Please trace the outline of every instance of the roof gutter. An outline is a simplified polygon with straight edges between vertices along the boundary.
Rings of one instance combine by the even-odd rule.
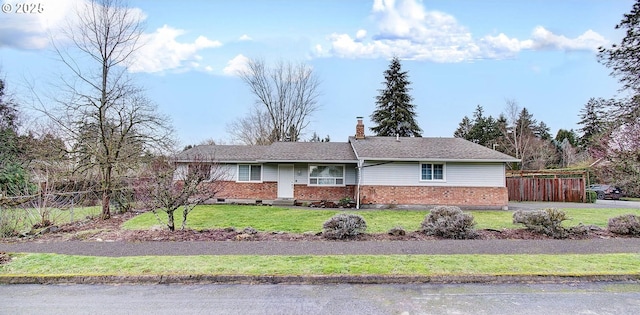
[[[498,163],[502,163],[521,162],[521,159],[466,159],[444,158],[371,158],[365,157],[358,160],[379,161],[391,161],[414,162],[418,161],[425,162],[475,162]]]
[[[350,163],[356,163],[359,161],[355,160],[256,160],[256,162],[261,163],[318,163],[322,164],[341,163],[347,164]]]

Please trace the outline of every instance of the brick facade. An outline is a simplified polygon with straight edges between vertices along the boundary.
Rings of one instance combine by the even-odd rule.
[[[508,205],[508,192],[506,187],[462,187],[410,186],[361,186],[360,195],[362,205],[371,204],[398,205],[452,205],[472,207],[482,207],[501,208]]]
[[[342,187],[322,187],[316,186],[298,185],[294,185],[294,195],[295,199],[299,200],[312,201],[319,201],[323,200],[332,201],[336,202],[345,197],[350,197],[355,199],[355,186],[349,185]]]
[[[227,199],[272,200],[277,199],[277,182],[247,183],[242,183],[231,181],[221,182],[221,188],[220,192],[216,194],[216,198]],[[294,185],[294,199],[308,201],[318,201],[322,200],[333,201],[338,201],[345,197],[349,197],[354,198],[355,194],[355,186],[349,185],[342,187],[325,187],[301,185]]]
[[[425,186],[369,186],[365,185],[360,188],[361,205],[454,205],[468,207],[495,208],[501,208],[508,205],[508,192],[506,187],[447,187]],[[277,182],[249,183],[241,183],[229,181],[222,183],[222,190],[217,194],[217,198],[232,199],[271,200],[277,199]],[[306,201],[317,201],[324,200],[336,202],[345,197],[351,197],[355,199],[355,185],[349,185],[342,187],[325,187],[302,185],[294,185],[294,199]]]
[[[232,181],[226,181],[221,183],[222,190],[216,195],[217,198],[230,199],[250,199],[269,200],[273,200],[277,198],[277,182],[248,183],[244,183]]]

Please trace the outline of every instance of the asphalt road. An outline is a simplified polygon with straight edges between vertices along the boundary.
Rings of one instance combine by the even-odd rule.
[[[443,285],[425,284],[387,285],[165,285],[21,285],[0,286],[0,314],[329,314],[581,314],[640,314],[640,284],[631,282],[612,283],[528,284],[449,284]]]

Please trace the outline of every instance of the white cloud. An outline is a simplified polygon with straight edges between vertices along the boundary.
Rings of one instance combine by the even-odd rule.
[[[227,62],[227,66],[223,69],[223,73],[226,75],[238,75],[240,72],[248,70],[247,63],[249,62],[249,58],[241,54],[240,54],[235,57],[229,61]]]
[[[554,34],[543,27],[539,26],[534,29],[530,39],[511,38],[503,33],[494,36],[489,35],[476,39],[469,30],[458,22],[454,16],[438,11],[427,11],[420,0],[373,0],[372,15],[378,29],[369,41],[365,40],[367,30],[358,30],[354,38],[347,34],[334,33],[328,36],[329,47],[316,46],[315,51],[318,56],[335,56],[343,58],[373,58],[397,56],[404,59],[426,60],[436,62],[460,62],[478,59],[497,59],[512,58],[523,50],[553,49],[558,50],[594,50],[608,42],[601,35],[591,30],[573,39]]]
[[[195,41],[191,43],[183,43],[176,40],[179,36],[184,34],[185,30],[176,29],[166,25],[149,34],[144,34],[142,40],[144,44],[140,49],[136,51],[132,62],[129,67],[129,71],[134,72],[159,72],[167,70],[176,70],[181,71],[191,69],[197,69],[203,67],[198,61],[202,59],[198,52],[204,49],[223,46],[221,42],[211,40],[203,36],[197,37]]]
[[[533,44],[533,48],[540,49],[576,50],[590,50],[597,51],[598,47],[608,44],[608,41],[601,35],[591,30],[587,31],[581,35],[573,39],[568,38],[564,36],[554,34],[540,25],[534,29],[532,36]]]
[[[238,39],[241,41],[249,41],[253,40],[249,35],[245,34],[244,34]]]
[[[50,44],[52,38],[60,44],[64,44],[65,38],[63,31],[69,25],[73,25],[77,20],[77,11],[83,9],[89,4],[89,0],[42,0],[35,2],[24,2],[3,0],[0,3],[7,5],[14,12],[19,9],[26,7],[18,5],[24,3],[37,5],[34,9],[43,9],[38,13],[23,14],[13,13],[0,13],[2,17],[2,23],[0,23],[0,48],[5,47],[9,47],[21,49],[32,49],[37,50],[47,48]],[[142,20],[146,19],[145,15],[139,8],[129,8],[131,13]]]

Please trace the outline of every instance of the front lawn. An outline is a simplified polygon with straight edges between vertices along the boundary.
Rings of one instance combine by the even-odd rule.
[[[413,275],[426,276],[449,275],[471,275],[498,276],[502,275],[531,276],[545,275],[568,276],[640,274],[638,263],[640,255],[628,253],[615,254],[567,255],[382,255],[274,256],[237,255],[203,256],[157,256],[105,257],[32,253],[28,254],[11,254],[12,258],[11,262],[0,266],[0,276],[98,276],[121,275],[305,275]]]
[[[415,231],[420,229],[420,225],[429,211],[425,210],[355,210],[286,208],[262,206],[219,205],[197,206],[189,216],[187,227],[194,229],[214,229],[232,227],[239,229],[250,226],[262,232],[280,231],[292,233],[317,232],[321,231],[324,222],[337,213],[345,212],[361,214],[365,219],[368,227],[367,233],[384,233],[395,227],[401,226],[408,231]],[[587,225],[596,225],[602,227],[606,227],[609,218],[630,213],[640,215],[640,209],[563,209],[572,220],[564,222],[566,226],[574,226],[580,223]],[[469,211],[477,222],[476,229],[510,229],[523,227],[512,223],[512,211],[497,211]],[[123,225],[123,229],[140,230],[145,230],[160,224],[153,213],[144,213],[128,221]],[[176,211],[176,227],[181,226],[181,213]],[[159,213],[160,218],[166,220],[166,214]]]

